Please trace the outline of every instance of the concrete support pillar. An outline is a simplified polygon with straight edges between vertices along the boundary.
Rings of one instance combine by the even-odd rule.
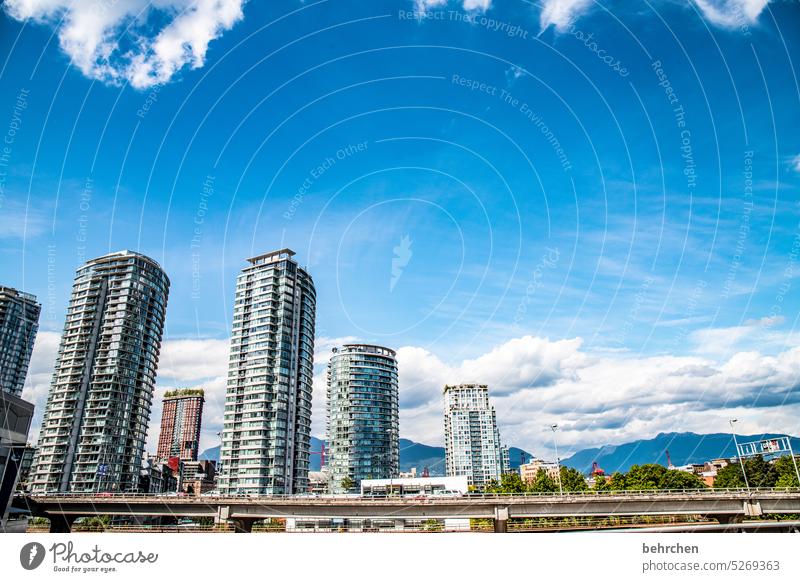
[[[494,528],[494,533],[507,533],[508,529],[508,522],[509,514],[508,507],[495,507]]]
[[[743,505],[744,515],[748,517],[760,517],[763,513],[760,502],[758,501],[745,501]]]
[[[74,522],[77,518],[77,516],[57,514],[55,515],[49,515],[48,518],[50,521],[50,533],[71,533],[71,529]]]

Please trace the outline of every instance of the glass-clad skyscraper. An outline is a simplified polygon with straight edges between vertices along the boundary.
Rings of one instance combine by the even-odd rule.
[[[293,258],[295,253],[287,248],[253,257],[237,278],[231,339],[231,348],[222,440],[220,490],[225,493],[258,494],[289,494],[307,491],[310,445],[316,294],[312,278]]]
[[[139,253],[122,251],[91,260],[77,270],[38,443],[38,450],[30,483],[33,492],[66,492],[131,491],[137,488],[160,352],[170,280],[156,261]]]
[[[352,344],[334,349],[329,363],[327,379],[327,433],[331,490],[335,492],[345,492],[349,481],[352,488],[358,487],[362,479],[386,479],[396,476],[399,471],[399,397],[397,361],[393,350],[375,345]]]
[[[38,328],[38,322],[41,306],[33,295],[27,294],[8,287],[0,286],[0,390],[17,396],[21,395],[30,361],[34,342]]]

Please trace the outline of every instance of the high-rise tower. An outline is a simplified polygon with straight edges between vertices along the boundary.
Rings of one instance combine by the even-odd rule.
[[[507,465],[507,453],[501,443],[494,409],[489,402],[488,385],[468,384],[444,387],[444,413],[446,456],[446,471],[448,476],[467,475],[469,484],[483,489],[492,479],[499,481]]]
[[[292,250],[282,249],[252,258],[237,278],[221,457],[222,471],[219,481],[220,490],[226,493],[269,494],[287,494],[305,492],[308,486],[316,297],[313,281],[308,273],[297,265]]]
[[[30,484],[33,492],[131,491],[137,488],[159,358],[170,280],[155,260],[134,252],[120,251],[90,261],[77,270],[39,440],[39,447]]]
[[[342,482],[348,478],[356,488],[363,479],[388,479],[399,474],[399,405],[398,368],[394,350],[374,345],[352,344],[335,349],[329,364],[327,380],[327,434],[332,492],[345,492]]]
[[[171,457],[177,457],[184,461],[197,461],[204,401],[204,391],[200,389],[183,389],[166,392],[164,396],[161,424],[157,453],[158,459],[167,459]]]
[[[17,396],[21,395],[30,361],[34,342],[38,328],[38,323],[41,307],[34,296],[8,287],[0,286],[0,390]]]

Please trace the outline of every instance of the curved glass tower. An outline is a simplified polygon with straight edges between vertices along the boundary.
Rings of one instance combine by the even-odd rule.
[[[381,346],[358,344],[350,344],[334,350],[328,367],[327,386],[327,433],[332,492],[343,492],[357,487],[362,479],[387,479],[397,475],[399,471],[399,402],[398,369],[394,351]]]
[[[169,288],[169,279],[157,262],[146,256],[130,251],[120,251],[89,261],[77,271],[61,340],[52,383],[40,432],[38,453],[30,483],[33,492],[71,492],[132,491],[137,489],[156,378]]]

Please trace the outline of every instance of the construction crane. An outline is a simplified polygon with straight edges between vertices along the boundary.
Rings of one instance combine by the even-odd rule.
[[[665,450],[666,457],[667,461],[667,468],[670,469],[675,469],[675,467],[672,462],[670,456],[669,451]]]
[[[324,467],[325,465],[325,444],[323,441],[321,444],[321,450],[319,451],[310,451],[310,453],[308,454],[315,455],[319,455],[320,457],[320,468]]]

